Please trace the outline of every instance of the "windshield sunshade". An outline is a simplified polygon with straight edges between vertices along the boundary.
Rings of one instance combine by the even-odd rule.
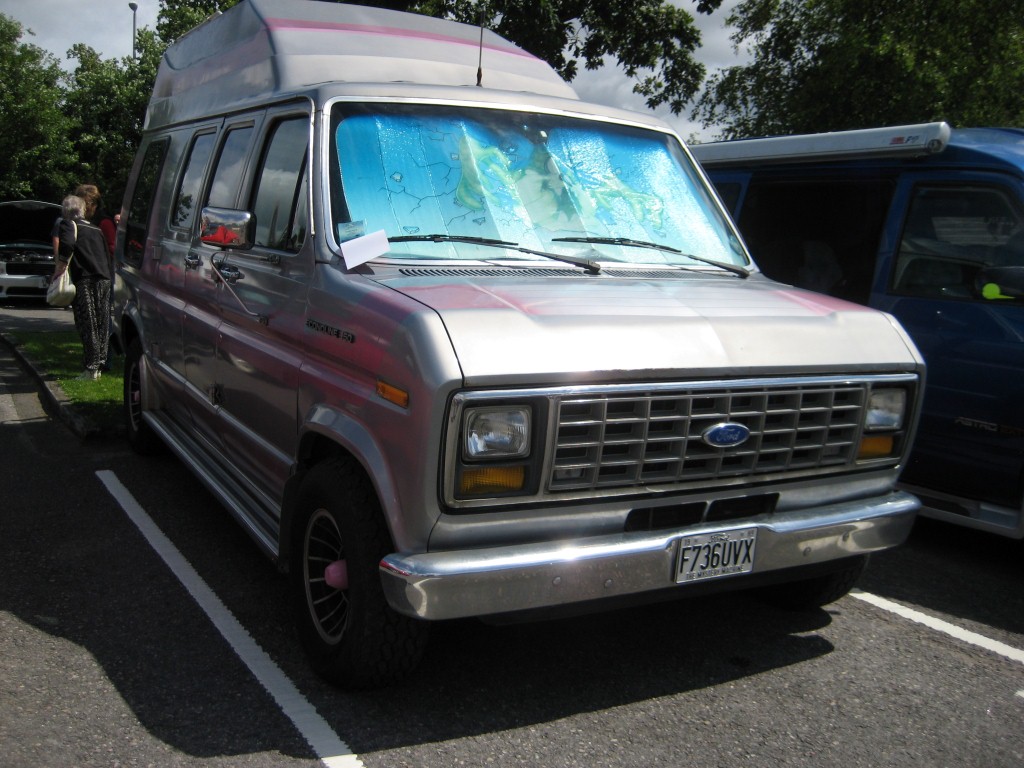
[[[685,253],[736,264],[746,263],[742,252],[682,152],[662,133],[602,122],[499,110],[446,108],[427,105],[341,105],[335,109],[333,176],[344,196],[335,195],[335,233],[339,240],[381,230],[391,237],[438,234],[499,240],[534,249],[578,251],[588,246],[552,241],[567,237],[621,238],[662,244],[681,253],[642,250],[614,245],[595,246],[608,259],[641,262],[687,263]],[[430,253],[445,257],[472,256],[464,244],[440,243],[427,248],[419,242],[394,244],[394,252]]]

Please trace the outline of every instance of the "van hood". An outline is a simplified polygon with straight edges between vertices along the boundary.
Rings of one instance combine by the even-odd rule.
[[[552,382],[636,380],[726,376],[904,371],[921,366],[921,357],[892,316],[834,298],[780,285],[756,274],[749,279],[687,272],[668,279],[635,279],[619,277],[463,277],[465,270],[403,270],[402,276],[372,278],[438,312],[448,333],[468,385],[520,381],[536,383],[540,377]]]

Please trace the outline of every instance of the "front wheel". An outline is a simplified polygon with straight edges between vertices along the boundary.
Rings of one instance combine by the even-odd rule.
[[[379,561],[393,550],[376,496],[359,470],[350,461],[332,460],[313,467],[301,484],[294,525],[290,567],[290,596],[300,640],[314,670],[327,680],[344,687],[359,688],[375,687],[394,682],[411,672],[420,660],[427,637],[427,624],[394,612],[386,602],[378,568]]]
[[[123,384],[123,404],[128,441],[134,451],[142,455],[149,455],[159,452],[163,447],[159,438],[146,423],[143,418],[141,365],[143,353],[140,340],[136,338],[129,343],[125,354]]]

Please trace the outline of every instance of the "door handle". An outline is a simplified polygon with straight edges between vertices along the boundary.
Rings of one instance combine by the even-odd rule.
[[[202,261],[199,255],[194,253],[190,253],[185,256],[184,263],[184,267],[186,271],[191,270],[198,270],[201,266]]]
[[[217,271],[221,278],[226,282],[234,283],[241,279],[244,279],[244,274],[239,270],[237,266],[227,264],[217,268]]]

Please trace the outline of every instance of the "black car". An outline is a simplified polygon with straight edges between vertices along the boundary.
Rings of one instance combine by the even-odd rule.
[[[51,231],[55,220],[60,216],[61,208],[58,204],[29,200],[0,202],[0,300],[27,298],[44,298],[54,265]]]

